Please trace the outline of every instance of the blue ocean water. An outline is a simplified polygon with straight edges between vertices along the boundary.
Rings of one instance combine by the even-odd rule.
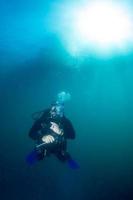
[[[0,199],[3,200],[11,199],[16,200],[20,199],[31,200],[73,199],[80,200],[133,200],[133,150],[132,146],[133,140],[133,95],[132,91],[133,83],[133,52],[114,55],[108,58],[101,58],[93,54],[83,57],[73,57],[68,54],[58,34],[52,33],[48,28],[49,21],[47,16],[54,4],[52,1],[11,1],[6,0],[0,3],[1,28],[0,35],[0,117],[1,121],[0,126]],[[77,170],[71,170],[67,165],[59,162],[53,155],[34,166],[28,166],[25,161],[25,156],[33,149],[34,144],[28,136],[28,132],[33,122],[32,117],[32,113],[42,110],[48,107],[60,91],[68,91],[71,95],[71,100],[66,103],[65,108],[65,114],[72,122],[76,132],[76,139],[72,141],[68,141],[68,150],[81,167]],[[54,1],[58,4],[62,1]]]

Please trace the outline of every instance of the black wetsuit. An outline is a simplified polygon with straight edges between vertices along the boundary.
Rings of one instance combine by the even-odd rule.
[[[55,141],[52,143],[44,145],[42,149],[41,147],[38,152],[38,159],[41,160],[44,158],[44,151],[48,153],[45,155],[49,155],[50,153],[54,153],[61,161],[65,161],[68,159],[70,159],[70,154],[66,151],[67,149],[67,139],[75,139],[75,131],[70,120],[65,117],[65,116],[56,118],[52,118],[50,113],[50,109],[46,109],[48,110],[45,110],[42,116],[38,119],[35,122],[31,128],[29,132],[29,137],[36,141],[36,143],[42,143],[42,137],[46,135],[51,135],[54,137]],[[51,123],[52,122],[53,122],[57,123],[60,129],[62,129],[64,134],[63,135],[59,135],[55,133],[50,129]]]

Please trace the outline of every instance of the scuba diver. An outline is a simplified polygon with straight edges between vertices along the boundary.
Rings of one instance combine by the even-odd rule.
[[[70,99],[70,94],[68,93],[62,92],[57,95],[57,99],[56,102],[51,105],[51,107],[43,111],[43,113],[40,118],[37,119],[34,123],[29,132],[29,137],[35,141],[36,145],[34,151],[30,154],[28,155],[27,160],[29,164],[33,164],[37,161],[43,160],[44,158],[53,154],[61,161],[64,162],[68,162],[69,166],[74,169],[74,168],[77,169],[78,168],[78,164],[72,159],[70,155],[67,151],[67,139],[75,139],[75,131],[71,122],[68,118],[65,117],[64,112],[64,103]]]

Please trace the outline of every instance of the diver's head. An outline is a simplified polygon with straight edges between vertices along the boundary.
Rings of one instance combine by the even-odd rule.
[[[51,107],[50,112],[52,118],[60,118],[64,116],[64,104],[62,104],[57,101],[58,102],[53,103]]]

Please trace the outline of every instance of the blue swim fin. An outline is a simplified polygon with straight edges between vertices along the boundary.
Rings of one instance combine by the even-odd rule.
[[[32,152],[27,155],[26,160],[27,164],[32,165],[34,165],[38,160],[37,153],[34,149]]]
[[[68,162],[69,167],[72,169],[79,169],[80,167],[78,163],[74,160],[73,159],[69,159]]]

